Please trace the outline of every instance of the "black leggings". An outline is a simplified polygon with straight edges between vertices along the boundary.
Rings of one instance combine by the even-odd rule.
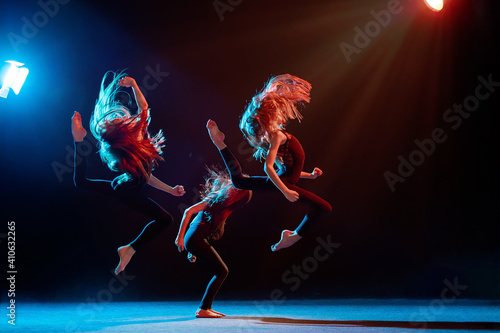
[[[307,213],[300,224],[295,230],[302,237],[308,233],[312,225],[314,225],[322,216],[332,212],[332,208],[330,204],[323,199],[316,195],[295,185],[296,184],[290,182],[285,178],[280,178],[289,189],[299,193],[299,197],[298,202],[305,204],[308,209]],[[280,193],[278,188],[274,184],[269,177],[263,176],[244,177],[242,171],[241,167],[238,161],[227,147],[219,151],[221,154],[227,169],[230,174],[232,182],[236,188],[243,189],[261,191],[277,191]]]
[[[148,242],[169,226],[173,221],[172,216],[158,204],[147,196],[145,193],[144,187],[149,185],[136,186],[128,185],[127,183],[112,187],[112,181],[91,179],[86,178],[87,164],[86,158],[82,159],[78,153],[81,149],[82,142],[75,142],[74,177],[74,183],[77,187],[94,191],[107,196],[114,197],[127,206],[132,208],[141,213],[154,219],[154,220],[147,224],[137,238],[129,244],[136,250],[139,250]]]
[[[190,226],[184,237],[185,246],[187,250],[196,256],[199,261],[209,273],[213,275],[207,287],[199,307],[204,310],[211,309],[213,301],[222,284],[228,275],[228,268],[217,252],[209,243],[210,227],[209,223],[200,222],[199,215],[197,217]]]

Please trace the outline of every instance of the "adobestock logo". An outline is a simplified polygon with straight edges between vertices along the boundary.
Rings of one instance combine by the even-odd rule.
[[[38,34],[40,29],[44,28],[49,23],[50,19],[55,17],[59,13],[61,5],[65,5],[71,1],[69,0],[46,0],[48,1],[39,0],[37,3],[41,10],[34,13],[30,18],[23,16],[21,20],[23,24],[20,31],[20,34],[14,32],[10,32],[6,35],[11,45],[15,52],[19,52],[19,45],[26,44]]]
[[[270,292],[268,300],[260,301],[254,301],[253,304],[259,309],[260,313],[267,315],[274,312],[275,306],[283,304],[287,299],[286,295],[287,289],[291,292],[295,292],[299,289],[303,282],[310,278],[319,268],[321,263],[326,262],[341,245],[342,244],[332,242],[332,237],[329,233],[326,238],[318,237],[316,239],[318,245],[315,248],[312,255],[305,258],[302,261],[299,265],[294,264],[282,274],[281,279],[282,281],[287,287],[285,290],[281,288],[275,289]]]
[[[421,307],[410,315],[409,321],[411,325],[417,329],[426,329],[429,322],[436,321],[445,311],[446,306],[453,304],[457,299],[469,286],[459,284],[458,277],[455,277],[452,282],[447,279],[443,280],[445,287],[441,290],[439,299],[438,297],[430,301],[426,307]]]
[[[444,143],[448,138],[448,136],[443,128],[437,127],[431,131],[431,136],[422,140],[415,139],[414,142],[417,147],[406,156],[400,155],[397,158],[399,162],[396,172],[385,171],[383,175],[391,191],[395,192],[397,183],[402,183],[414,173],[417,167],[421,166],[425,162],[427,158],[434,154],[437,149],[438,144]],[[477,111],[482,101],[486,100],[500,87],[500,83],[493,80],[492,74],[489,74],[487,79],[482,76],[478,76],[479,83],[475,88],[474,93],[464,98],[461,104],[455,103],[443,113],[442,118],[446,124],[450,124],[452,130],[458,130],[461,126],[464,119],[468,119],[473,112]]]
[[[221,22],[225,20],[225,14],[228,12],[233,12],[236,7],[240,5],[243,1],[244,0],[214,0],[212,4]]]
[[[404,10],[399,0],[390,0],[387,4],[387,9],[383,9],[379,11],[371,10],[370,13],[373,18],[374,19],[366,23],[363,29],[358,26],[354,27],[353,29],[355,33],[352,44],[345,42],[340,43],[339,46],[348,64],[350,64],[354,55],[358,54],[371,43],[373,39],[377,37],[382,32],[383,28],[387,27],[392,20],[393,15],[399,14]]]

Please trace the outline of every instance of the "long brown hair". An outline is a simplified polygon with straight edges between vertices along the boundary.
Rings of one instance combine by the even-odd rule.
[[[265,158],[269,150],[270,143],[269,136],[284,127],[289,119],[296,119],[300,122],[302,118],[299,108],[310,101],[310,91],[312,87],[309,82],[298,77],[288,74],[284,74],[273,77],[267,82],[262,90],[252,98],[251,102],[247,106],[240,120],[240,129],[247,140],[256,150],[253,156],[257,159]]]
[[[164,141],[162,130],[152,137],[148,131],[150,120],[149,110],[139,110],[136,115],[131,115],[129,109],[119,101],[117,97],[120,90],[118,83],[126,74],[122,72],[118,73],[107,72],[103,78],[99,95],[90,122],[91,133],[100,141],[100,148],[99,152],[102,160],[112,171],[125,172],[120,181],[127,181],[133,179],[149,181],[151,173],[159,161],[163,160],[161,148]],[[107,77],[111,75],[111,82],[106,85]]]

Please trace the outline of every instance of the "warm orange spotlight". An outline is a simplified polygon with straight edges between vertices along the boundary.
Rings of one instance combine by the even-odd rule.
[[[424,0],[427,6],[432,10],[436,12],[437,12],[443,9],[443,0]]]

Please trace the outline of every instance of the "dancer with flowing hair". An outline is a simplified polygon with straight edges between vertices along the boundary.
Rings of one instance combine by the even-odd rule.
[[[78,161],[77,152],[82,150],[81,146],[87,133],[82,124],[81,115],[75,111],[72,120],[72,132],[75,144],[74,183],[79,188],[88,189],[109,196],[115,197],[124,204],[154,219],[148,224],[144,228],[137,238],[127,245],[119,247],[117,251],[120,259],[119,263],[115,270],[115,274],[122,272],[125,268],[134,254],[173,222],[172,216],[158,204],[147,196],[148,187],[151,186],[175,196],[181,196],[185,194],[184,188],[179,185],[172,187],[164,183],[151,174],[162,157],[162,145],[164,138],[161,131],[152,137],[148,131],[150,113],[148,105],[135,80],[124,73],[117,73],[107,72],[103,78],[99,95],[90,122],[90,129],[95,138],[99,141],[99,153],[102,160],[111,170],[121,173],[111,181],[90,179],[86,178],[87,160]],[[138,108],[136,115],[132,115],[128,107],[118,100],[121,87],[132,88]],[[110,83],[106,84],[109,79]]]
[[[225,137],[214,121],[209,120],[207,126],[212,141],[220,151],[235,187],[242,189],[261,191],[278,190],[291,202],[300,202],[306,205],[308,212],[295,230],[282,230],[280,241],[271,247],[273,252],[293,245],[308,233],[313,225],[324,215],[331,213],[332,209],[330,204],[318,196],[295,185],[300,178],[315,179],[322,175],[322,170],[316,167],[311,173],[303,171],[305,155],[302,147],[297,139],[285,130],[285,125],[289,119],[296,119],[300,122],[302,118],[299,108],[310,101],[311,84],[305,80],[288,74],[283,74],[270,79],[261,91],[253,97],[243,114],[240,121],[240,128],[248,142],[255,148],[254,157],[259,160],[265,159],[264,170],[267,176],[261,176],[243,177],[239,162],[230,151],[224,142]]]
[[[208,284],[200,305],[196,312],[196,318],[219,318],[226,315],[212,309],[212,303],[217,293],[228,274],[228,268],[209,241],[221,239],[224,232],[225,223],[230,214],[247,203],[251,198],[251,191],[238,189],[233,186],[229,174],[225,171],[220,171],[211,167],[202,191],[202,201],[185,210],[175,243],[180,251],[189,250],[188,259],[193,262],[198,260],[213,277]],[[188,228],[189,223],[195,213],[196,216]]]

